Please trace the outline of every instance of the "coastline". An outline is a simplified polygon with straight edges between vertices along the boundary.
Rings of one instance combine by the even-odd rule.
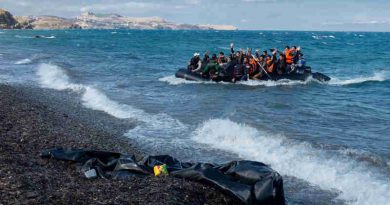
[[[139,158],[146,153],[141,152],[132,144],[130,140],[122,136],[124,130],[128,129],[131,123],[118,120],[104,113],[83,108],[80,104],[68,97],[66,91],[54,94],[44,89],[0,84],[0,131],[2,142],[0,146],[0,162],[4,165],[0,167],[0,204],[52,204],[56,203],[63,204],[67,203],[76,204],[202,204],[237,204],[241,203],[231,197],[225,195],[215,188],[199,183],[171,177],[134,176],[127,180],[123,181],[99,179],[91,180],[86,179],[82,173],[78,171],[79,167],[75,164],[53,160],[46,160],[39,158],[42,150],[55,147],[63,147],[82,148],[118,152],[132,154]],[[88,118],[92,120],[84,120]]]

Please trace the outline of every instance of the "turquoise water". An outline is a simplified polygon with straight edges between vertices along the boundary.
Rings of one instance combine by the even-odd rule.
[[[389,44],[390,33],[250,31],[169,31],[99,30],[70,31],[0,31],[0,81],[79,93],[81,102],[88,108],[103,111],[118,118],[137,123],[137,127],[123,134],[135,141],[143,149],[152,154],[171,154],[181,159],[220,162],[237,158],[261,161],[269,164],[285,177],[286,196],[290,204],[386,204],[390,199],[390,56]],[[329,83],[322,83],[312,80],[301,82],[288,81],[274,82],[246,82],[238,84],[188,82],[174,77],[175,70],[185,67],[193,52],[229,52],[229,42],[235,42],[236,47],[262,49],[277,47],[281,49],[286,45],[300,45],[311,68],[333,78]],[[32,38],[36,35],[43,35],[43,38]]]

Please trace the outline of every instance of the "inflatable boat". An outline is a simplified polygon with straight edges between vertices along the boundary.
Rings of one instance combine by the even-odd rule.
[[[304,67],[306,68],[302,69],[298,72],[291,73],[287,74],[280,74],[282,75],[277,74],[263,75],[260,80],[267,80],[276,81],[284,79],[301,81],[305,81],[309,78],[312,78],[317,80],[323,82],[329,81],[331,78],[321,73],[317,72],[312,72],[310,67]],[[218,77],[212,78],[208,76],[200,75],[202,74],[192,72],[186,69],[180,69],[176,72],[175,76],[178,78],[182,78],[187,80],[196,81],[212,81],[221,82],[219,81],[228,82],[232,82],[232,77],[221,73]]]

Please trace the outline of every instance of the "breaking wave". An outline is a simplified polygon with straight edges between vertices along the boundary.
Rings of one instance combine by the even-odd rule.
[[[27,58],[25,59],[23,59],[15,62],[16,65],[30,64],[32,61],[31,59]]]
[[[373,76],[366,77],[362,76],[363,77],[358,77],[350,79],[340,79],[333,77],[332,78],[328,83],[328,84],[333,85],[341,85],[339,86],[347,85],[358,84],[368,82],[382,82],[390,79],[388,73],[389,72],[377,72],[373,74]]]
[[[314,149],[310,144],[301,142],[293,142],[282,136],[274,135],[264,132],[247,125],[237,123],[227,119],[213,119],[205,122],[198,127],[193,133],[192,139],[196,142],[206,144],[214,148],[235,153],[245,159],[260,161],[267,163],[284,175],[294,176],[305,180],[326,190],[340,190],[339,198],[345,200],[350,204],[387,204],[390,198],[390,186],[388,183],[388,177],[379,176],[371,170],[360,163],[340,155],[332,155],[323,150]]]
[[[37,74],[39,77],[39,81],[42,87],[58,90],[69,90],[80,93],[82,102],[85,107],[95,110],[102,111],[115,117],[121,119],[132,119],[139,122],[137,127],[129,131],[125,136],[132,137],[133,135],[138,137],[143,136],[149,136],[149,137],[165,135],[169,136],[174,133],[179,133],[186,129],[186,126],[179,121],[164,113],[150,114],[140,109],[135,108],[130,105],[120,103],[111,99],[98,89],[91,86],[80,84],[72,83],[67,73],[67,71],[56,65],[43,63],[38,67]]]
[[[59,90],[64,90],[68,89],[74,91],[79,91],[84,87],[83,85],[71,83],[67,74],[66,70],[63,69],[57,66],[56,65],[43,63],[38,66],[37,74],[39,77],[40,83],[42,87],[54,89]]]

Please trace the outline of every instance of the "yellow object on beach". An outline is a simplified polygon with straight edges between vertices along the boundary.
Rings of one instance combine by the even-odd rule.
[[[167,165],[165,164],[161,165],[154,166],[154,172],[155,176],[163,176],[168,175]]]

